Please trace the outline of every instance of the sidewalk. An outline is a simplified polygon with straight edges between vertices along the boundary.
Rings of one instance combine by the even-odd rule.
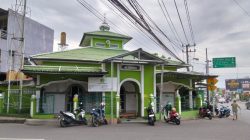
[[[12,117],[8,117],[0,116],[0,123],[17,123],[31,125],[58,125],[58,120],[56,119],[32,119],[22,118]]]

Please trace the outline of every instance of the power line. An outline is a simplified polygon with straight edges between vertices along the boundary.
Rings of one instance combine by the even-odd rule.
[[[181,43],[182,44],[183,44],[179,36],[175,34],[177,33],[173,30],[176,28],[172,29],[174,28],[172,27],[168,18],[167,15],[166,16],[164,9],[163,8],[164,6],[168,15],[168,12],[164,4],[163,6],[160,2],[160,0],[158,0],[158,3],[165,18],[170,28],[170,29],[174,35],[175,39]]]
[[[191,20],[189,12],[188,3],[187,5],[187,0],[184,0],[185,9],[188,21],[188,23],[191,35],[192,40],[195,45],[195,40],[193,31],[192,27]]]
[[[102,21],[103,17],[104,18],[102,14],[92,6],[84,0],[77,0],[81,5],[85,7],[85,8],[99,19]],[[115,27],[118,29],[116,30],[117,29],[113,29],[118,32],[122,33],[122,32],[118,26],[110,20],[108,18],[107,21]],[[143,30],[139,29],[144,35],[150,39],[150,38],[151,37],[146,34],[145,33]],[[136,39],[134,40],[140,43],[138,44],[145,44],[140,41]],[[150,48],[148,47],[150,46],[144,45],[146,47],[150,50],[153,50]],[[132,26],[133,28],[137,29],[139,28],[135,28],[134,26]],[[116,12],[112,9],[110,9],[114,11],[112,12]],[[108,7],[110,8],[109,5]],[[125,34],[127,34],[126,32]]]
[[[164,1],[162,0],[162,3],[167,15],[172,26],[174,30],[176,35],[181,43],[184,44],[179,35],[173,23],[169,13],[167,9]]]
[[[124,23],[127,23],[124,25],[128,25],[138,31],[140,32],[135,32],[145,36],[147,38],[151,40],[151,39],[148,34],[146,34],[143,30],[138,28],[139,27],[134,27],[137,25],[130,23],[130,22],[125,19],[127,18],[125,18],[115,11],[111,6],[106,3],[106,0],[102,0],[101,2],[106,5],[110,10],[111,8],[111,11],[117,15],[123,20],[120,20]],[[144,46],[148,48],[149,50],[154,51],[153,49],[149,47],[146,43],[135,38],[136,41],[140,44],[145,44]],[[131,30],[131,28],[128,28],[128,30]],[[156,45],[158,45],[157,43]]]
[[[176,1],[177,0],[174,0],[175,7],[178,15],[179,20],[180,20],[181,25],[185,38],[187,42],[188,45],[189,43],[189,42],[184,28],[182,20],[180,15]]]
[[[250,17],[250,14],[237,2],[239,1],[233,0],[239,7],[246,15]]]
[[[131,21],[137,22],[135,23],[137,23],[152,36],[154,40],[158,42],[162,48],[166,51],[172,56],[178,60],[179,60],[182,62],[183,62],[180,58],[167,47],[152,30],[152,26],[145,20],[144,15],[147,17],[158,31],[160,31],[171,43],[171,41],[164,33],[154,22],[147,14],[139,4],[136,0],[127,0],[130,5],[135,12],[135,13],[133,12],[118,0],[109,0],[109,2],[113,5],[126,17]],[[142,11],[144,14],[143,16]],[[131,19],[132,17],[132,20]]]

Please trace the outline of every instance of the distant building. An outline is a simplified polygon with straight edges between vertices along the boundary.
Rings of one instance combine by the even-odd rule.
[[[21,49],[19,46],[21,34],[20,27],[21,19],[21,15],[10,9],[6,10],[0,8],[0,81],[2,81],[6,80],[6,75],[10,69],[12,70],[12,74],[16,73],[20,68],[21,62]],[[43,53],[52,52],[53,50],[53,46],[54,30],[31,19],[27,17],[25,19],[24,30],[24,35],[25,61],[31,55]],[[13,81],[16,77],[12,75],[12,76]]]

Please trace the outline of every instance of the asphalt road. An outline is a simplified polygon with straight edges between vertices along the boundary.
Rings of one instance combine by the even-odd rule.
[[[242,109],[241,113],[239,115],[239,120],[235,121],[232,120],[232,117],[220,119],[219,118],[215,118],[211,120],[205,119],[196,120],[182,121],[180,127],[172,124],[167,124],[163,122],[157,122],[155,126],[149,126],[146,124],[124,124],[101,126],[96,128],[87,126],[78,126],[63,128],[58,127],[60,126],[48,126],[50,125],[42,126],[31,126],[23,124],[0,124],[0,140],[66,140],[165,140],[221,140],[250,140],[250,110],[246,110],[243,103],[241,103]]]

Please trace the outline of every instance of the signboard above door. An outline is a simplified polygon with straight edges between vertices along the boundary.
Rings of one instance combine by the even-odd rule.
[[[88,92],[104,92],[117,91],[117,78],[115,77],[112,78],[108,77],[89,77],[88,80]]]

